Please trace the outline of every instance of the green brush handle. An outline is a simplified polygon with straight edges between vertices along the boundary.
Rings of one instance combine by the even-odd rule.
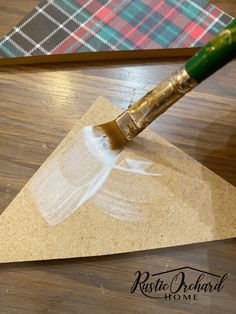
[[[115,120],[116,124],[126,140],[131,140],[144,129],[154,120],[164,112],[171,106],[202,81],[222,67],[236,56],[236,20],[235,20],[196,54],[186,62],[185,67],[173,74],[133,104]]]
[[[229,25],[210,42],[205,46],[190,59],[189,59],[185,65],[185,69],[191,78],[195,80],[199,83],[205,79],[216,71],[222,67],[236,56],[236,19],[234,19]]]

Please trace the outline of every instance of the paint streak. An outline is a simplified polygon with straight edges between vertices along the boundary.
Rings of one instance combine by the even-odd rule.
[[[113,168],[119,170],[132,173],[140,174],[148,176],[160,176],[160,174],[154,173],[150,173],[146,171],[151,165],[152,167],[152,162],[148,161],[139,160],[135,160],[130,158],[124,158],[125,164],[126,162],[126,167],[123,167],[118,165],[114,165]]]
[[[110,151],[106,136],[94,135],[92,126],[87,126],[82,129],[72,142],[69,142],[58,155],[49,160],[43,167],[38,170],[37,174],[31,181],[31,190],[36,202],[37,208],[49,224],[57,224],[61,222],[87,201],[95,195],[94,200],[95,204],[105,212],[115,218],[123,220],[133,220],[138,219],[142,216],[137,205],[145,201],[141,199],[132,199],[132,188],[127,195],[127,191],[122,192],[125,188],[125,182],[134,184],[135,180],[135,176],[145,175],[146,176],[157,176],[160,174],[150,173],[146,170],[153,164],[148,161],[136,160],[128,158],[121,160],[116,164],[119,155],[119,151]],[[116,180],[115,172],[122,172],[123,180]],[[111,171],[115,173],[110,176]]]
[[[154,164],[150,161],[136,160],[129,158],[124,158],[119,161],[119,163],[113,166],[113,172],[107,179],[105,183],[95,197],[95,204],[99,207],[106,213],[119,220],[133,221],[143,219],[144,217],[143,211],[144,205],[147,205],[147,200],[150,199],[150,193],[149,186],[151,177],[161,176],[160,174],[149,172],[149,168]],[[146,176],[146,180],[139,180],[139,175]],[[118,174],[120,178],[116,178]]]

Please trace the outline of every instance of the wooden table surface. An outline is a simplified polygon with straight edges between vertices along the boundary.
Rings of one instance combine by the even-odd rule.
[[[236,305],[236,239],[177,247],[94,258],[85,258],[57,261],[35,262],[0,265],[0,313],[145,313],[235,313]],[[137,99],[155,84],[159,82],[184,62],[182,58],[168,60],[130,61],[103,63],[65,64],[28,66],[0,67],[0,213],[1,213],[76,122],[86,111],[98,95],[102,95],[118,105],[125,106]],[[236,61],[233,61],[179,102],[153,124],[153,128],[161,135],[232,184],[236,186]],[[203,295],[196,301],[170,301],[146,298],[140,293],[131,294],[130,290],[136,270],[148,271],[156,273],[184,266],[189,266],[221,275],[225,273],[230,274],[223,290],[219,293]],[[40,1],[34,0],[16,1],[0,0],[0,36],[4,34]],[[222,1],[211,1],[232,15],[236,15],[236,0],[231,0],[226,3]]]

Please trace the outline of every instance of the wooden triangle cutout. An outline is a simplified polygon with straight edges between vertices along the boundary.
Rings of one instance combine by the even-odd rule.
[[[30,180],[3,213],[0,217],[0,262],[7,262],[54,259],[111,254],[179,245],[228,238],[236,236],[236,188],[197,162],[165,140],[149,130],[145,130],[141,135],[122,152],[117,163],[117,168],[112,170],[109,177],[100,191],[62,222],[56,225],[50,225],[42,216],[37,207],[36,202],[32,194],[32,184],[37,181],[38,171]],[[48,162],[60,154],[68,143],[74,140],[82,127],[89,124],[95,125],[112,119],[117,116],[118,110],[105,99],[99,98],[76,126],[72,130],[43,165],[41,169],[45,168]]]

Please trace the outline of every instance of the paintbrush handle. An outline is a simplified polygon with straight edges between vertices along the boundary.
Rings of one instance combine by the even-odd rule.
[[[223,66],[230,61],[236,56],[236,18],[220,33],[211,41],[207,45],[202,48],[191,58],[185,63],[185,68],[190,77],[195,80],[199,83],[205,79]]]
[[[164,112],[193,88],[236,56],[236,20],[235,20],[210,42],[191,58],[186,63],[184,67],[172,75],[132,105],[116,119],[116,123],[124,135],[128,140],[132,140],[135,136],[148,126],[151,122]]]

